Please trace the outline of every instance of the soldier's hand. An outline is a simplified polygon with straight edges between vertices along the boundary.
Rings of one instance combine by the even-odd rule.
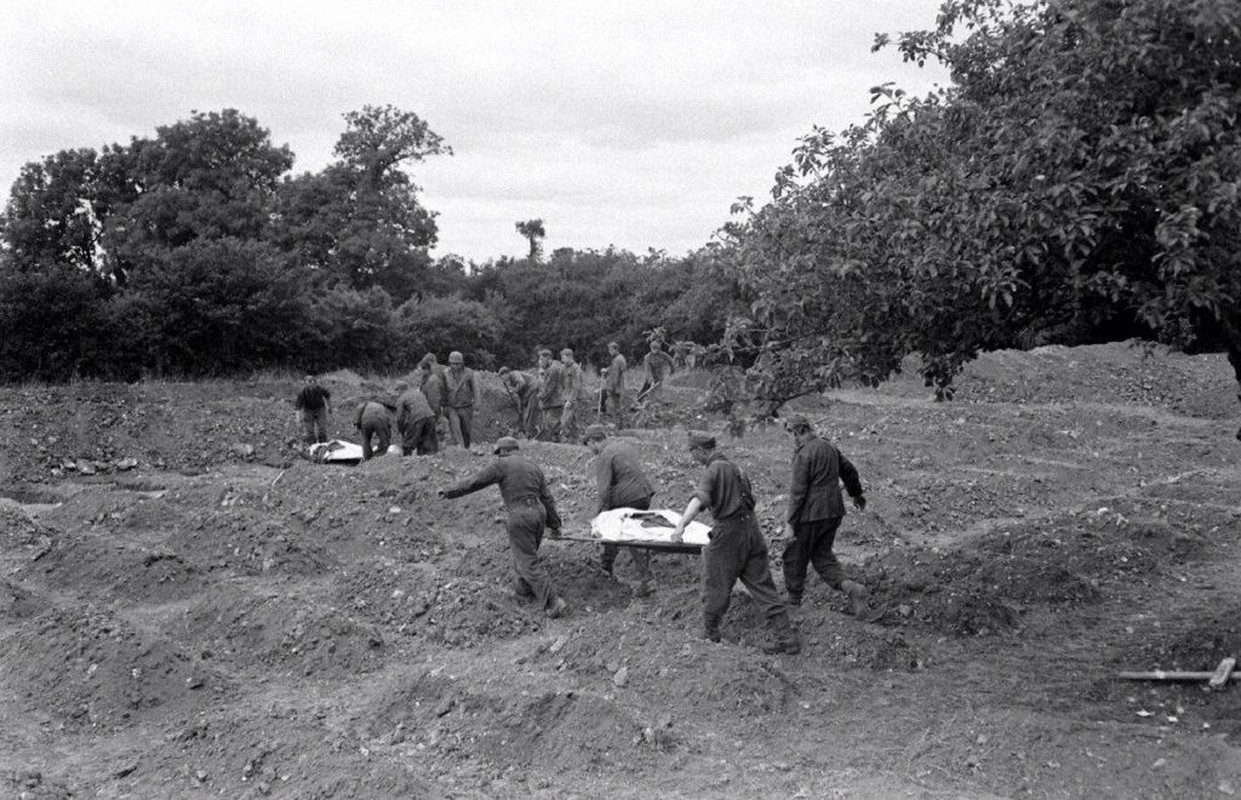
[[[863,495],[859,495],[853,498],[853,503],[856,508],[860,511],[864,511],[866,507],[867,503],[866,499]]]
[[[558,539],[562,538],[562,533],[560,528],[548,528],[547,532],[550,539]]]
[[[683,539],[684,527],[683,525],[678,524],[671,534],[670,537],[670,541],[675,544],[682,543]]]

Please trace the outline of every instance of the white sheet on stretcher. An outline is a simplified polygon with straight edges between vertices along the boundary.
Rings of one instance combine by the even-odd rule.
[[[591,522],[591,535],[603,541],[627,542],[640,541],[671,544],[671,533],[681,518],[681,513],[664,509],[641,510],[629,508],[618,508],[599,513]],[[684,543],[705,546],[708,542],[709,526],[693,520],[686,527],[683,538]]]
[[[323,443],[308,445],[308,454],[311,460],[322,463],[357,463],[362,461],[364,457],[362,445],[347,441],[338,439]],[[400,452],[395,445],[384,452],[377,452],[376,455]]]

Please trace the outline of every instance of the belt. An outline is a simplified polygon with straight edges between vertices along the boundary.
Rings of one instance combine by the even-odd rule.
[[[524,505],[537,506],[542,504],[540,498],[533,496],[528,496],[526,497],[518,498],[509,502],[508,506]]]

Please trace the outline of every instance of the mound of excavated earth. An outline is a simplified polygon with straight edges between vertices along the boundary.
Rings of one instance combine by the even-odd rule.
[[[747,594],[737,591],[718,645],[700,639],[699,556],[656,554],[656,594],[639,598],[623,553],[614,578],[599,569],[595,544],[546,540],[541,551],[570,612],[552,621],[515,593],[497,489],[448,502],[435,492],[487,464],[493,439],[512,430],[514,412],[494,375],[480,373],[479,445],[426,457],[383,456],[356,466],[314,464],[301,456],[293,380],[4,387],[0,389],[0,784],[4,797],[571,798],[728,797],[1227,797],[1241,792],[1241,688],[1118,678],[1122,670],[1212,671],[1223,658],[1240,656],[1241,445],[1235,441],[1236,389],[1223,356],[1186,356],[1117,345],[987,354],[966,368],[953,402],[940,403],[909,373],[878,389],[845,389],[796,404],[860,469],[870,504],[845,518],[836,548],[851,574],[871,587],[872,616],[850,617],[846,599],[812,575],[805,604],[793,614],[805,645],[800,656],[764,656],[765,621]],[[709,428],[752,479],[779,586],[791,441],[777,426],[752,426],[741,439],[726,435],[727,421],[706,411],[702,375],[677,376],[666,408],[645,412],[628,431],[658,488],[657,506],[682,510],[701,471],[684,450],[686,427]],[[596,507],[587,448],[523,441],[523,451],[545,469],[569,531],[585,533]],[[355,403],[391,393],[397,381],[337,372],[324,379],[336,403],[331,435],[349,439]]]

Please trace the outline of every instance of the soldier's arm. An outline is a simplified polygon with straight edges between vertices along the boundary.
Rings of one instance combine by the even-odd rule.
[[[441,496],[451,499],[469,494],[499,482],[502,476],[497,464],[493,464],[485,468],[472,477],[439,490]]]

